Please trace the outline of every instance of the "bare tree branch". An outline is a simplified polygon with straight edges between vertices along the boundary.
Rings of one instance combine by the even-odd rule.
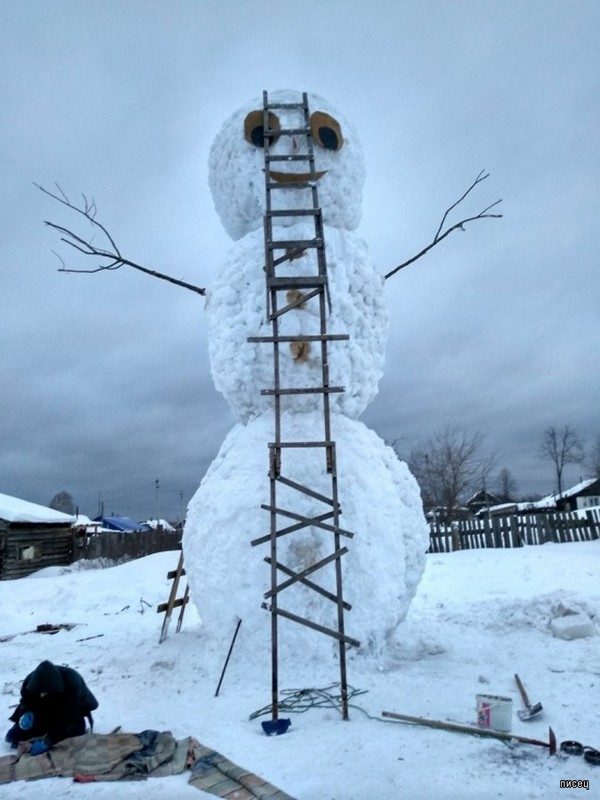
[[[454,231],[459,229],[464,231],[464,225],[475,220],[490,218],[501,218],[503,214],[493,214],[487,213],[493,208],[503,201],[499,199],[482,210],[477,215],[463,219],[443,231],[444,226],[449,215],[467,196],[477,185],[489,177],[489,174],[482,170],[473,182],[458,200],[450,206],[444,213],[441,221],[431,243],[425,247],[414,256],[403,262],[392,270],[385,274],[385,279],[392,277],[400,270],[414,262],[420,258]]]
[[[563,473],[566,465],[580,463],[584,460],[584,448],[577,432],[568,424],[560,428],[552,426],[545,430],[540,441],[540,457],[553,462],[557,478],[558,500],[561,496],[563,491]]]
[[[61,264],[59,272],[72,273],[91,274],[104,271],[113,271],[123,266],[127,266],[143,273],[163,280],[201,295],[205,295],[205,289],[136,263],[122,256],[120,251],[114,240],[106,228],[96,219],[97,207],[94,198],[89,199],[82,192],[82,204],[78,205],[72,202],[59,185],[55,184],[58,193],[54,193],[35,183],[36,187],[53,199],[70,209],[85,217],[92,227],[92,232],[87,238],[78,235],[70,229],[46,220],[45,224],[61,234],[60,240],[71,247],[87,256],[92,256],[100,260],[100,264],[92,268],[67,268],[64,260],[56,251],[52,251],[58,258]],[[100,231],[106,238],[111,246],[107,249],[102,249],[94,244],[94,231]]]

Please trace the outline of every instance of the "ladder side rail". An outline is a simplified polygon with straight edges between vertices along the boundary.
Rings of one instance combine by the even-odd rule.
[[[277,310],[277,291],[269,291],[268,278],[274,274],[273,259],[273,249],[269,246],[273,239],[272,221],[269,213],[271,209],[269,163],[268,117],[269,113],[267,92],[263,91],[263,129],[264,137],[263,146],[264,152],[266,213],[264,218],[265,236],[267,306],[267,320],[271,309]],[[278,682],[278,630],[277,597],[275,596],[271,605],[271,611],[272,719],[277,720],[279,713]],[[274,398],[275,420],[275,449],[269,451],[271,456],[269,460],[270,497],[272,509],[277,506],[276,479],[279,468],[278,462],[281,454],[277,446],[281,439],[280,418],[281,396],[277,393]],[[277,584],[277,516],[273,509],[270,514],[270,553],[272,561],[271,570],[271,587],[275,588]],[[274,388],[279,389],[279,342],[273,341]],[[273,317],[271,321],[273,338],[277,338],[279,325],[277,317]]]
[[[346,656],[346,648],[341,560],[342,554],[340,535],[336,529],[334,536],[334,547],[337,554],[335,564],[338,629],[340,636],[339,641],[340,679],[342,714],[344,720],[348,719],[348,702]],[[339,506],[336,455],[335,445],[326,451],[328,470],[331,475],[332,495],[334,515],[333,519],[334,527],[339,529]],[[317,251],[319,274],[327,278],[327,270],[322,213],[315,217],[315,237],[321,239],[322,245]],[[325,440],[332,441],[330,395],[323,392],[324,428]],[[329,386],[328,341],[324,337],[321,341],[321,353],[323,386]],[[319,298],[320,310],[320,335],[327,336],[327,323],[325,303],[325,297],[322,292]],[[312,137],[307,137],[307,145],[311,175],[315,175],[314,151]],[[308,98],[306,93],[302,93],[306,126],[310,128],[309,119]],[[313,200],[315,207],[318,207],[318,191],[315,184],[313,191]],[[326,287],[328,307],[331,314],[331,300],[327,280]]]

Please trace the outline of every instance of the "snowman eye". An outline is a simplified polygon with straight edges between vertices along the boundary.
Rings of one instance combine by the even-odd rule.
[[[342,148],[343,141],[340,124],[331,115],[318,111],[312,114],[310,118],[311,133],[315,142],[325,149],[336,151]]]
[[[255,110],[248,113],[244,122],[244,135],[246,140],[251,144],[260,148],[264,147],[264,137],[263,114],[263,110]],[[269,131],[280,131],[280,123],[278,118],[273,112],[268,112],[268,119]],[[280,136],[276,133],[268,137],[269,146],[273,145]]]

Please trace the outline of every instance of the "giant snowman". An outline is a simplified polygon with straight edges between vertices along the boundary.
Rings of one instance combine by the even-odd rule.
[[[190,503],[182,542],[191,594],[200,615],[205,648],[224,652],[237,616],[243,620],[235,657],[253,661],[269,657],[270,617],[260,606],[271,574],[263,559],[268,553],[250,546],[251,540],[269,532],[269,514],[260,508],[269,498],[267,443],[273,440],[273,399],[259,392],[273,385],[273,353],[271,345],[247,343],[248,337],[272,335],[266,312],[263,218],[265,203],[262,102],[255,99],[232,115],[219,132],[210,151],[210,185],[219,218],[235,242],[217,275],[207,301],[209,354],[214,385],[225,396],[237,420]],[[358,419],[376,394],[383,369],[388,317],[384,301],[384,279],[371,262],[366,244],[353,233],[360,219],[364,165],[361,147],[354,129],[324,98],[309,94],[310,114],[319,114],[314,146],[320,204],[323,214],[331,308],[328,331],[349,334],[349,340],[331,342],[329,349],[331,385],[345,386],[345,393],[331,395],[332,438],[336,443],[342,527],[356,532],[342,561],[344,597],[353,607],[345,616],[345,632],[362,643],[357,656],[381,659],[398,643],[399,629],[423,572],[429,537],[418,486],[404,462],[399,461],[392,449]],[[283,396],[282,439],[322,439],[323,415],[320,395]],[[321,384],[320,349],[294,344],[280,348],[281,385],[293,388]],[[318,530],[307,528],[280,540],[277,557],[291,569],[298,572],[331,552],[331,545]],[[280,647],[296,661],[320,657],[329,649],[337,650],[337,643],[293,621],[280,620]],[[301,449],[284,454],[294,479],[327,495],[330,486],[322,451]],[[285,607],[303,617],[332,628],[336,606],[299,583],[285,591]],[[319,334],[318,301],[308,302],[280,318],[280,334]],[[324,511],[318,501],[283,486],[278,489],[278,504],[310,517]],[[286,225],[285,239],[312,239],[314,224],[274,217],[274,224]],[[270,153],[283,155],[305,152],[304,140],[284,135],[270,145]],[[271,171],[271,180],[303,180],[304,163],[289,161],[281,171]],[[305,255],[278,268],[278,275],[315,274]],[[287,208],[305,208],[308,191],[291,188],[278,193]],[[304,122],[298,109],[277,109],[280,128],[299,128]],[[270,103],[299,103],[300,92],[281,91],[268,94]],[[319,584],[335,593],[333,574],[330,586],[319,572]]]

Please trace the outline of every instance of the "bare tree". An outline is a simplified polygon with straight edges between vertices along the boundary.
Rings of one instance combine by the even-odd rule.
[[[60,261],[59,271],[67,273],[82,273],[86,274],[116,270],[126,266],[202,295],[206,294],[205,289],[141,265],[123,256],[110,233],[96,218],[97,208],[94,199],[89,200],[85,194],[81,195],[82,199],[79,204],[71,201],[59,185],[55,183],[56,193],[34,183],[37,188],[72,211],[82,216],[90,226],[90,230],[84,235],[80,235],[68,228],[46,220],[45,224],[59,233],[61,241],[80,253],[93,258],[94,266],[90,268],[82,267],[67,267],[65,261],[56,251],[52,251]],[[483,169],[460,198],[446,209],[432,241],[417,253],[385,274],[386,280],[402,269],[418,260],[453,232],[459,230],[464,231],[467,224],[481,219],[494,218],[502,218],[502,213],[487,213],[503,201],[499,199],[473,216],[466,217],[444,229],[449,214],[464,201],[467,196],[477,185],[490,176]],[[99,246],[94,243],[94,236],[97,232],[103,236],[103,245]]]
[[[501,498],[506,502],[513,500],[516,497],[517,487],[516,483],[509,469],[505,467],[500,470],[498,475],[497,482],[498,487]]]
[[[597,434],[594,443],[587,459],[587,467],[591,477],[600,480],[600,434]]]
[[[470,493],[482,486],[494,465],[496,456],[486,456],[482,454],[483,438],[479,432],[470,433],[459,427],[446,427],[436,433],[423,445],[413,450],[408,459],[409,465],[421,487],[425,505],[430,507],[441,506],[447,522],[453,518],[460,503]]]
[[[75,515],[76,511],[75,503],[71,494],[65,491],[57,492],[49,503],[49,508],[71,515]]]
[[[556,472],[558,493],[559,497],[563,490],[563,475],[564,469],[568,464],[581,463],[584,457],[583,446],[579,437],[572,427],[568,424],[560,428],[552,426],[544,431],[540,445],[540,458],[553,462]]]

